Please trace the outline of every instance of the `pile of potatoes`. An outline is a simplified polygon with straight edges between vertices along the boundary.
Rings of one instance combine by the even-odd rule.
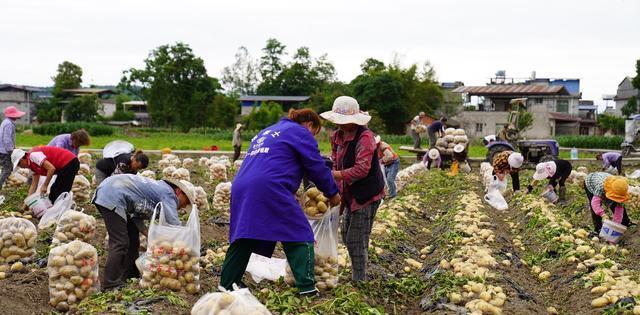
[[[87,177],[92,175],[91,173],[91,169],[90,165],[82,163],[81,165],[80,163],[78,174]]]
[[[215,189],[214,193],[213,202],[213,208],[217,210],[222,211],[226,213],[230,210],[231,184],[230,182],[224,182],[218,184]]]
[[[206,211],[210,210],[210,207],[208,201],[207,194],[203,187],[199,186],[195,186],[193,190],[195,198],[195,202],[198,209],[198,210],[202,211]]]
[[[37,240],[37,231],[35,225],[26,219],[9,217],[11,218],[0,219],[0,231],[2,238],[0,241],[0,265],[5,264],[13,263],[21,259],[30,258],[35,255],[35,248]]]
[[[215,265],[220,265],[224,261],[228,247],[230,246],[226,245],[215,250],[211,249],[207,249],[205,256],[201,257],[201,264],[207,269],[211,269]]]
[[[53,235],[52,244],[55,246],[77,240],[88,242],[92,239],[95,233],[96,221],[94,217],[78,211],[72,210],[66,210],[60,217],[57,222],[57,227]]]
[[[198,164],[200,167],[204,167],[209,165],[209,163],[210,159],[206,157],[202,157],[198,160]]]
[[[156,178],[156,174],[154,171],[150,170],[147,170],[140,172],[136,175],[140,176],[153,180],[157,179]]]
[[[252,295],[248,289],[244,288],[245,289],[237,289],[232,292],[221,292],[209,293],[200,298],[193,307],[191,311],[191,315],[206,315],[227,314],[231,315],[236,314],[261,315],[269,315],[271,314],[267,308],[263,305]]]
[[[72,189],[74,200],[75,202],[80,203],[88,202],[90,200],[91,188],[91,183],[87,179],[87,178],[81,175],[76,175],[73,184]]]
[[[28,180],[28,178],[17,172],[13,172],[15,173],[10,174],[5,183],[8,187],[16,188],[26,184]]]
[[[76,304],[80,303],[83,299],[97,292],[99,288],[98,273],[98,257],[96,249],[92,245],[76,240],[69,243],[53,248],[49,253],[47,266],[49,278],[49,287],[50,303],[57,311],[64,312],[74,309]]]
[[[243,162],[243,160],[239,159],[233,162],[233,167],[234,167],[236,171],[240,170],[241,166]]]
[[[178,168],[172,173],[170,177],[177,180],[181,180],[190,181],[190,173],[188,169],[184,168]]]
[[[402,190],[406,184],[420,172],[426,170],[426,166],[420,162],[410,165],[410,166],[399,171],[396,177],[396,188],[398,192]]]
[[[322,192],[316,187],[312,187],[305,192],[305,196],[304,211],[307,216],[311,218],[318,217],[322,217],[327,211],[329,207],[328,202],[328,198],[324,196]]]
[[[324,257],[317,255],[315,257],[314,271],[316,283],[316,287],[323,292],[335,288],[338,284],[338,257],[331,257],[333,256]],[[284,278],[285,282],[291,286],[295,285],[295,280],[288,264],[286,265],[286,274]]]
[[[210,178],[211,181],[226,181],[228,177],[227,176],[227,166],[221,163],[212,163],[214,164],[210,164],[209,168]]]
[[[173,174],[176,170],[176,168],[175,167],[170,165],[171,166],[164,167],[162,171],[162,177],[165,178],[172,178]]]
[[[83,164],[91,164],[92,158],[91,154],[84,152],[83,153],[79,153],[77,157],[80,163]]]
[[[184,291],[190,294],[194,294],[198,292],[200,287],[199,282],[199,278],[200,268],[199,263],[200,257],[199,248],[189,248],[185,242],[179,241],[155,240],[149,244],[143,264],[143,271],[140,286],[144,288],[162,289],[165,288],[176,292],[180,292]]]
[[[194,160],[191,158],[184,158],[182,162],[182,167],[188,169],[192,169],[194,166]]]

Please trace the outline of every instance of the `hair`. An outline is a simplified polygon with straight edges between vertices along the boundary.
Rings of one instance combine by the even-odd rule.
[[[321,123],[319,115],[313,110],[309,108],[295,109],[291,108],[288,113],[288,118],[300,124],[308,122],[311,122],[313,128],[317,131],[320,131]]]
[[[71,133],[71,138],[72,142],[78,146],[86,146],[90,144],[91,140],[89,133],[84,129],[80,129],[75,131]]]
[[[441,119],[439,119],[443,122],[446,122],[447,120],[447,118],[445,117],[441,117]]]
[[[142,164],[142,169],[147,168],[147,167],[149,163],[149,159],[147,155],[140,150],[137,151],[133,153],[133,158]]]

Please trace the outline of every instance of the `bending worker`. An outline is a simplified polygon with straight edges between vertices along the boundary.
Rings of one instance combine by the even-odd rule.
[[[506,175],[510,175],[512,179],[512,186],[515,194],[520,191],[519,170],[522,165],[524,161],[524,157],[519,153],[511,151],[504,151],[494,155],[494,158],[492,163],[493,169],[493,174],[497,176],[500,181],[504,180]]]
[[[532,190],[534,185],[539,181],[545,179],[549,179],[549,189],[555,192],[558,185],[559,185],[559,194],[558,203],[562,205],[566,204],[566,189],[565,182],[570,175],[572,170],[572,166],[570,162],[565,160],[556,160],[554,161],[544,162],[537,164],[536,171],[533,176],[534,181],[527,188],[529,194]]]
[[[585,192],[589,201],[595,233],[599,233],[602,227],[602,218],[607,216],[602,206],[603,203],[609,206],[613,214],[613,221],[628,227],[631,223],[623,203],[629,200],[628,187],[628,183],[626,177],[616,176],[602,172],[595,172],[587,175],[584,186]]]

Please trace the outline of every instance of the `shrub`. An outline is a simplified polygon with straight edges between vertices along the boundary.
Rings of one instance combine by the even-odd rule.
[[[80,122],[75,122],[71,123],[52,123],[40,125],[33,128],[33,132],[36,134],[45,135],[56,135],[66,133],[70,133],[74,131],[80,129],[84,129],[88,131],[91,136],[108,136],[114,134],[115,130],[113,127],[101,124],[94,123]]]
[[[117,121],[130,121],[135,119],[135,115],[134,112],[128,111],[115,111],[112,117],[110,117],[110,120]]]
[[[620,146],[624,139],[622,136],[607,136],[609,137],[601,136],[557,136],[556,139],[561,147],[567,147],[585,148],[604,149],[614,149],[619,150]]]

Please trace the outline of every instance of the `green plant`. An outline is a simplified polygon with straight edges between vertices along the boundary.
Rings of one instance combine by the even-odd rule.
[[[598,126],[605,130],[609,130],[616,134],[622,134],[624,131],[624,118],[606,114],[603,114],[598,117]]]
[[[115,130],[113,127],[107,126],[102,124],[82,122],[76,122],[72,123],[53,123],[40,125],[33,128],[33,133],[41,135],[56,135],[66,133],[70,133],[79,129],[84,129],[88,131],[91,136],[109,136],[113,134]]]
[[[135,114],[133,112],[129,111],[125,111],[119,110],[121,111],[115,111],[110,119],[110,120],[117,121],[129,121],[134,119],[135,118]]]
[[[596,136],[557,136],[556,139],[561,147],[591,148],[608,149],[619,149],[620,145],[623,141],[623,136],[612,136],[608,137]]]

